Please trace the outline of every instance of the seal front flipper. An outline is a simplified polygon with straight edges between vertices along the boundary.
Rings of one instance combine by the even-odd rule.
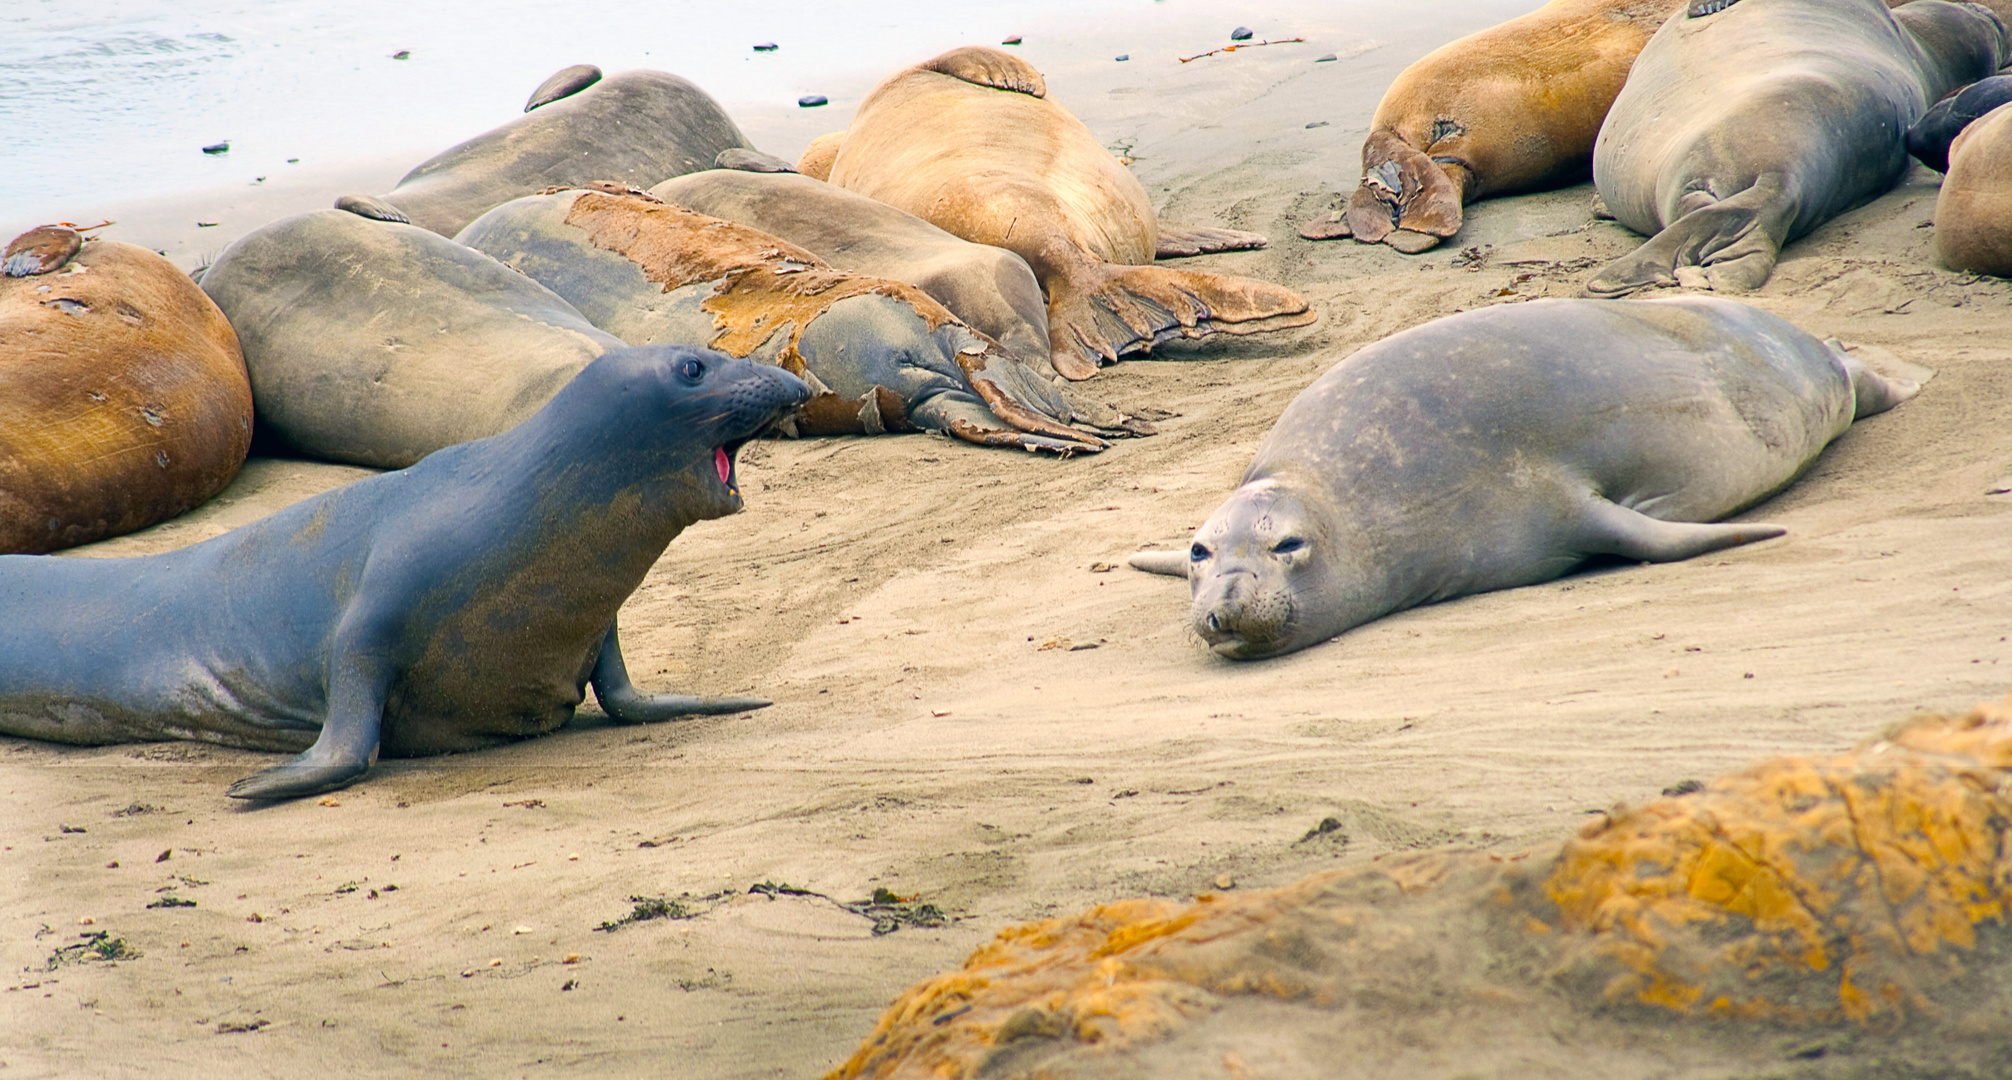
[[[617,626],[610,626],[590,678],[597,699],[604,711],[614,720],[624,723],[660,722],[686,716],[736,713],[770,706],[772,701],[751,698],[712,698],[687,695],[643,693],[630,681],[620,649]]]
[[[380,648],[359,643],[370,636],[347,626],[339,631],[331,661],[327,709],[318,738],[310,748],[289,761],[239,780],[226,792],[231,798],[266,800],[297,798],[343,788],[364,776],[378,757],[383,709],[391,679],[391,666]],[[394,635],[386,633],[381,640],[390,641]]]
[[[1663,521],[1621,506],[1601,497],[1589,498],[1581,525],[1578,549],[1588,555],[1606,554],[1643,562],[1672,562],[1735,546],[1784,535],[1786,528],[1762,523],[1703,524]]]
[[[1080,255],[1059,274],[1045,278],[1050,288],[1049,319],[1051,362],[1058,373],[1077,382],[1094,374],[1099,363],[1111,363],[1176,337],[1197,338],[1218,332],[1249,334],[1307,325],[1318,319],[1301,296],[1285,288],[1258,280],[1153,267],[1105,264]]]
[[[1158,233],[1155,259],[1167,259],[1230,251],[1257,250],[1265,247],[1269,241],[1263,235],[1231,229],[1177,226],[1160,221],[1157,228]]]
[[[573,95],[600,81],[603,76],[601,69],[591,63],[570,66],[556,73],[540,84],[527,101],[523,111],[528,113],[541,106]]]
[[[1007,91],[1024,93],[1037,98],[1045,98],[1045,82],[1039,71],[1022,59],[992,48],[972,46],[951,50],[920,66],[924,70],[935,71],[973,84]]]
[[[349,212],[369,219],[409,225],[410,219],[406,214],[385,200],[375,196],[351,194],[339,197],[334,205],[335,209]]]

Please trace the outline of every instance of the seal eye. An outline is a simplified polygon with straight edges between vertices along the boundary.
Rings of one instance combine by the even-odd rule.
[[[697,382],[705,373],[705,365],[698,359],[688,359],[680,365],[679,372],[688,381]]]
[[[1200,543],[1195,543],[1191,545],[1189,554],[1191,561],[1196,562],[1205,561],[1211,554],[1208,548],[1204,545]]]
[[[1272,550],[1274,554],[1288,554],[1300,550],[1306,546],[1306,541],[1300,537],[1287,537],[1273,546]]]

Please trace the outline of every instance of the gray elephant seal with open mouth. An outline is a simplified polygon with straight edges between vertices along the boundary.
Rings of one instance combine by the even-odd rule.
[[[1856,418],[1880,412],[1914,395],[1919,384],[1876,375],[1842,350],[1758,309],[1727,300],[1690,297],[1651,301],[1546,300],[1487,308],[1430,322],[1363,348],[1320,377],[1285,410],[1230,499],[1197,531],[1189,553],[1141,553],[1134,567],[1189,576],[1194,628],[1219,655],[1258,659],[1304,648],[1394,611],[1453,597],[1556,579],[1594,555],[1662,563],[1780,535],[1783,528],[1755,523],[1708,524],[1767,498],[1789,484]]]
[[[626,675],[616,631],[616,613],[674,537],[692,521],[733,513],[741,505],[732,465],[737,446],[809,397],[805,383],[778,369],[695,348],[657,347],[612,350],[592,363],[531,418],[500,435],[439,450],[412,467],[340,487],[205,543],[129,560],[0,556],[0,733],[93,745],[180,738],[258,749],[305,751],[291,761],[238,781],[229,794],[254,800],[298,797],[345,786],[364,775],[379,754],[418,756],[472,749],[555,730],[571,718],[589,683],[610,717],[649,722],[691,713],[739,711],[765,702],[645,694]],[[686,489],[694,466],[710,460],[716,481],[703,504]]]

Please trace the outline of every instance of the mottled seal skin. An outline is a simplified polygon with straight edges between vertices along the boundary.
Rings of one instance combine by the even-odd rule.
[[[1551,580],[1598,554],[1640,561],[1670,561],[1782,534],[1779,526],[1709,523],[1763,500],[1792,482],[1854,418],[1882,411],[1913,395],[1918,384],[1874,375],[1842,350],[1758,309],[1711,297],[1651,301],[1546,300],[1492,307],[1436,320],[1363,348],[1329,370],[1287,407],[1229,500],[1197,531],[1188,558],[1194,628],[1218,654],[1238,660],[1268,657],[1306,647],[1391,612],[1451,597]],[[1134,559],[1141,570],[1172,571],[1163,556]]]
[[[237,327],[264,431],[312,458],[399,469],[442,447],[499,433],[526,419],[599,355],[624,343],[595,327],[557,295],[487,256],[424,229],[328,209],[283,220],[244,236],[220,254],[203,276],[203,288]]]
[[[800,175],[714,170],[674,178],[652,188],[651,194],[703,214],[745,225],[802,247],[840,269],[905,282],[921,289],[974,329],[990,336],[1040,371],[1049,369],[1046,301],[1032,271],[1021,257],[1002,248],[969,242],[885,203]]]
[[[1933,171],[1948,173],[1950,166],[1950,145],[1960,132],[1969,124],[2012,100],[2012,75],[1997,75],[1979,81],[1935,103],[1907,133],[1906,143],[1909,154]]]
[[[253,402],[237,337],[225,317],[182,271],[151,250],[115,241],[85,239],[68,227],[44,225],[11,243],[0,283],[0,553],[42,553],[132,532],[185,512],[219,493],[239,471],[252,438]]]
[[[478,216],[503,202],[553,186],[576,186],[605,179],[643,188],[679,174],[711,168],[717,155],[726,149],[747,146],[746,138],[713,98],[689,81],[669,73],[645,70],[621,72],[544,103],[537,97],[568,85],[568,68],[542,86],[523,117],[446,150],[411,170],[392,191],[377,198],[420,226],[450,238]]]
[[[995,341],[971,329],[913,285],[834,269],[818,257],[777,237],[636,193],[560,191],[514,200],[474,221],[456,239],[553,290],[603,330],[631,344],[676,343],[705,346],[773,362],[807,379],[816,395],[792,424],[799,435],[876,434],[886,431],[938,430],[978,444],[1071,454],[1101,450],[1103,440],[1068,426],[1068,408],[1055,389]]]
[[[2005,27],[1989,10],[1975,5],[1916,0],[1890,12],[1879,0],[1744,0],[1702,16],[1670,19],[1642,51],[1602,128],[1594,153],[1594,180],[1605,205],[1622,225],[1653,237],[1638,250],[1597,270],[1585,288],[1587,295],[1610,298],[1649,286],[1685,283],[1735,293],[1760,287],[1770,276],[1781,247],[1834,216],[1889,191],[1909,166],[1903,136],[1933,100],[1997,70],[2009,51]]]
[[[411,468],[359,480],[206,542],[172,552],[128,559],[0,558],[0,732],[83,745],[182,738],[260,749],[304,750],[297,758],[239,781],[231,795],[259,799],[296,797],[345,786],[365,773],[378,755],[419,756],[472,749],[551,731],[569,721],[590,683],[610,716],[628,722],[757,707],[761,701],[644,695],[625,676],[615,624],[617,609],[684,526],[740,508],[731,460],[738,445],[808,396],[803,383],[784,372],[698,349],[617,349],[594,362],[533,417],[502,435],[441,450]],[[708,504],[685,498],[684,478],[701,462],[716,470]]]
[[[1306,325],[1317,318],[1301,297],[1282,287],[1249,279],[1149,267],[1160,247],[1159,224],[1143,187],[1075,117],[1047,98],[1042,76],[1024,61],[992,48],[961,48],[891,76],[866,95],[829,168],[829,182],[904,210],[966,240],[1005,248],[1025,258],[1047,293],[1050,355],[1054,369],[1068,379],[1088,379],[1100,365],[1178,337],[1194,338],[1217,332],[1245,334]],[[1224,241],[1207,240],[1204,230],[1183,230],[1195,250],[1225,250],[1261,242],[1262,238],[1221,229]],[[808,151],[799,169],[818,176]]]
[[[1481,198],[1549,188],[1580,181],[1589,174],[1595,138],[1637,55],[1682,0],[1553,0],[1538,10],[1439,47],[1402,71],[1379,103],[1362,150],[1362,179],[1344,212],[1321,215],[1300,232],[1304,238],[1318,240],[1351,235],[1360,242],[1387,242],[1409,253],[1425,250],[1459,230],[1465,204]]]
[[[2001,106],[1967,126],[1952,142],[1949,167],[1936,202],[1935,232],[1938,255],[1947,267],[2004,277],[2012,276],[2012,104]]]

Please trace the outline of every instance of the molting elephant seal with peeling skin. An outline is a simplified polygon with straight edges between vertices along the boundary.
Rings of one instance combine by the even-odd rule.
[[[29,231],[7,246],[0,284],[0,553],[42,553],[128,533],[181,514],[211,499],[237,475],[252,440],[253,401],[237,336],[223,314],[182,271],[151,250],[115,241],[87,240],[70,226],[48,225]]]
[[[1421,252],[1458,233],[1465,205],[1478,199],[1578,183],[1589,173],[1595,138],[1637,55],[1682,0],[1554,0],[1538,10],[1439,47],[1402,71],[1379,103],[1362,150],[1362,179],[1346,208],[1319,216],[1299,232],[1310,241],[1350,236],[1364,243],[1384,242],[1408,254]]]
[[[2012,103],[1996,109],[1965,127],[1950,146],[1949,167],[1937,198],[1934,221],[1938,256],[1948,268],[2012,278]]]
[[[1098,367],[1172,339],[1220,332],[1247,334],[1307,325],[1317,318],[1300,296],[1280,286],[1249,279],[1148,266],[1164,247],[1184,255],[1261,246],[1263,237],[1226,230],[1176,230],[1159,224],[1143,187],[1075,117],[1048,99],[1042,75],[1020,59],[990,48],[960,48],[886,78],[863,100],[829,167],[829,182],[904,210],[966,240],[1006,248],[1025,259],[1047,292],[1050,359],[1055,371],[1072,380],[1088,379]],[[824,166],[810,158],[830,148],[820,139],[799,165],[808,176]]]
[[[1931,103],[1949,91],[1995,72],[2009,53],[2005,25],[1978,5],[1916,0],[1890,12],[1879,0],[1699,0],[1685,17],[1672,17],[1644,49],[1608,115],[1594,152],[1594,179],[1605,206],[1623,226],[1652,237],[1634,252],[1600,268],[1584,288],[1588,296],[1613,297],[1649,286],[1683,284],[1739,293],[1765,284],[1784,244],[1890,189],[1909,167],[1904,135]]]
[[[1388,613],[1452,597],[1552,580],[1597,555],[1660,563],[1780,535],[1780,527],[1754,523],[1710,524],[1788,486],[1853,421],[1911,398],[1919,384],[1878,376],[1842,350],[1758,309],[1713,297],[1650,301],[1544,300],[1492,307],[1436,320],[1365,347],[1337,364],[1296,398],[1260,447],[1239,488],[1196,533],[1189,553],[1141,553],[1131,562],[1140,569],[1189,576],[1194,628],[1220,656],[1260,659],[1313,645]]]
[[[674,343],[705,346],[778,364],[810,381],[815,397],[785,428],[804,435],[873,434],[889,431],[938,430],[973,443],[1070,454],[1099,451],[1108,444],[1067,424],[1069,412],[1054,388],[992,339],[971,330],[917,288],[897,281],[837,271],[811,253],[765,233],[668,204],[644,192],[558,191],[511,201],[470,224],[456,239],[555,291],[598,327],[631,344]]]
[[[381,468],[404,468],[439,448],[500,433],[529,417],[595,358],[624,343],[596,328],[559,296],[495,260],[422,228],[326,209],[276,222],[241,238],[221,253],[203,276],[203,288],[230,319],[242,342],[262,430],[302,453],[322,459]]]
[[[418,756],[473,749],[555,730],[571,718],[589,683],[611,718],[635,722],[749,709],[766,702],[643,694],[626,677],[615,624],[619,608],[685,525],[740,509],[733,459],[739,446],[809,396],[804,383],[785,372],[703,350],[663,347],[611,351],[590,365],[534,416],[501,435],[440,450],[411,468],[356,481],[206,542],[172,552],[126,559],[0,558],[0,732],[83,745],[184,738],[258,749],[304,750],[297,758],[239,781],[229,794],[254,800],[298,797],[345,786],[362,776],[379,755]],[[694,504],[685,481],[700,464],[711,482],[705,505]]]
[[[554,75],[534,93],[523,117],[446,150],[413,169],[383,196],[344,196],[337,208],[392,222],[409,222],[450,237],[492,207],[552,186],[575,186],[605,179],[643,188],[677,175],[711,168],[722,150],[748,146],[745,136],[715,101],[700,88],[679,76],[652,70],[627,71],[602,79],[590,65],[577,65]]]

